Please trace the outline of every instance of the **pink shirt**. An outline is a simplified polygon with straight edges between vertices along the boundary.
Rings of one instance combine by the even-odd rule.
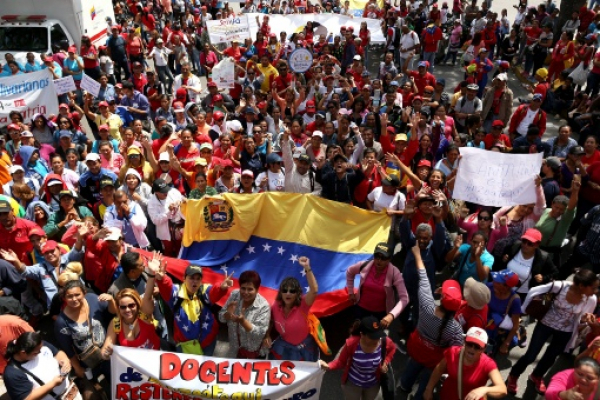
[[[385,290],[383,290],[389,264],[384,271],[377,276],[376,275],[376,268],[371,268],[368,273],[360,289],[363,295],[360,298],[358,304],[360,307],[373,312],[386,312],[386,295]]]
[[[545,400],[560,400],[559,393],[563,391],[571,389],[575,386],[574,369],[569,369],[560,372],[554,375],[551,380],[547,388],[545,395]],[[595,391],[588,396],[585,400],[594,400]]]
[[[125,165],[125,161],[122,155],[118,153],[113,153],[112,156],[111,161],[108,161],[102,154],[100,155],[101,161],[101,167],[105,169],[109,170],[118,175],[120,172],[121,168]]]
[[[311,308],[306,303],[303,296],[299,307],[294,307],[286,317],[284,314],[283,307],[279,305],[276,300],[271,307],[272,313],[272,318],[275,328],[283,340],[293,345],[299,345],[309,335],[308,325],[306,321],[306,316]]]

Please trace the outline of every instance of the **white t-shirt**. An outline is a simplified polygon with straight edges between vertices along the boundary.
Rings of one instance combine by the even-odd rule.
[[[420,44],[419,38],[417,34],[413,31],[411,31],[407,34],[402,34],[401,38],[400,39],[400,48],[403,49],[401,48],[407,49]],[[410,51],[406,51],[408,52],[400,52],[400,57],[402,58],[406,58],[410,55]]]
[[[100,56],[99,60],[100,64],[104,64],[104,72],[109,75],[113,75],[114,73],[114,64],[112,60],[109,56]]]
[[[268,182],[267,191],[274,191],[283,192],[285,189],[285,173],[282,167],[279,173],[274,173],[268,170],[259,174],[255,180],[256,187],[260,187],[262,179],[266,176],[268,177]]]
[[[532,110],[528,108],[527,110],[527,114],[526,114],[521,122],[516,129],[518,133],[524,136],[527,134],[528,127],[532,124],[535,117],[539,111],[539,109],[535,111],[532,111]]]
[[[373,202],[373,206],[374,210],[378,212],[388,209],[399,211],[405,208],[406,199],[403,193],[398,191],[392,196],[384,193],[382,187],[377,187],[370,192],[367,197],[369,201]]]
[[[521,283],[519,289],[516,291],[519,293],[527,293],[529,290],[529,284],[531,277],[531,270],[534,257],[526,260],[523,256],[520,250],[511,261],[507,264],[507,268],[517,274]]]
[[[51,350],[47,346],[42,346],[40,353],[36,358],[20,365],[24,368],[40,379],[41,381],[46,383],[52,380],[60,374],[60,366],[58,362],[54,357]],[[70,381],[66,378],[61,384],[53,389],[52,392],[56,394],[60,394],[66,391]],[[26,373],[27,378],[32,384],[34,389],[40,388],[40,386],[33,377]],[[41,399],[46,400],[51,400],[55,398],[50,395],[46,395]]]

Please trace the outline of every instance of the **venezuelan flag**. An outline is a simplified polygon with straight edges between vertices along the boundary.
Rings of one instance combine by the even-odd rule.
[[[262,281],[260,293],[270,301],[274,300],[281,281],[288,276],[296,277],[308,291],[308,285],[303,269],[298,262],[298,257],[307,256],[311,261],[311,266],[319,285],[319,294],[313,310],[317,316],[330,315],[343,309],[349,305],[346,289],[345,270],[353,263],[370,258],[377,243],[387,240],[391,219],[383,213],[375,213],[314,196],[289,193],[263,193],[254,195],[226,194],[221,196],[188,201],[182,208],[186,221],[181,258],[185,260],[169,261],[168,271],[182,280],[187,263],[193,263],[213,269],[204,274],[203,280],[208,283],[220,283],[226,273],[234,273],[234,279],[246,270],[255,270],[260,273]]]
[[[350,0],[350,7],[349,7],[354,17],[362,18],[365,7],[367,5],[368,1],[369,0]],[[377,0],[377,5],[379,9],[383,9],[384,5],[384,1],[382,0]]]
[[[90,11],[90,14],[91,20],[94,20],[96,16],[96,13],[95,8],[93,5]]]

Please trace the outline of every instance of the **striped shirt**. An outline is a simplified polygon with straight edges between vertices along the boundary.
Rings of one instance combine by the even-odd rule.
[[[381,362],[381,343],[373,353],[366,353],[362,350],[360,342],[353,356],[353,361],[349,371],[348,379],[354,384],[360,387],[367,388],[372,387],[378,383],[376,376],[376,372]]]
[[[439,332],[443,320],[435,315],[435,304],[428,278],[425,269],[419,269],[419,287],[418,291],[419,301],[419,317],[417,329],[422,337],[442,347],[459,346],[463,346],[463,332],[461,326],[453,317],[445,326],[439,344],[438,342]]]

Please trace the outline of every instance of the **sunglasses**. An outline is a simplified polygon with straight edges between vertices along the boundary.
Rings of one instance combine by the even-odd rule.
[[[465,347],[468,347],[476,350],[479,351],[483,350],[483,347],[482,347],[478,345],[473,343],[467,342],[465,345]]]
[[[380,254],[375,254],[374,257],[374,259],[381,260],[387,260],[390,258],[387,258]]]
[[[119,308],[122,310],[130,309],[134,309],[138,306],[134,303],[131,303],[127,305],[119,305]]]
[[[281,292],[283,294],[295,294],[297,291],[293,289],[285,288],[286,289],[282,289]]]
[[[477,217],[480,219],[484,221],[491,221],[492,219],[492,217],[486,216],[488,217],[482,216],[484,217]]]

